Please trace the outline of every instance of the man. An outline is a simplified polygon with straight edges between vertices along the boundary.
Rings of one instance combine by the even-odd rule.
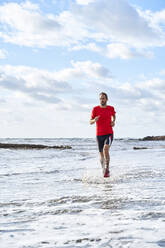
[[[96,137],[100,154],[100,161],[103,169],[103,173],[104,177],[109,177],[109,164],[110,160],[109,149],[112,143],[113,139],[113,128],[111,128],[115,126],[115,118],[116,120],[114,107],[107,105],[108,97],[106,93],[102,92],[101,92],[99,96],[100,98],[100,105],[93,108],[90,121],[90,125],[96,123]]]

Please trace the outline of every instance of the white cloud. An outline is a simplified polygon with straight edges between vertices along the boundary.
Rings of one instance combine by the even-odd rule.
[[[153,113],[157,113],[162,111],[162,103],[160,101],[153,99],[147,99],[141,98],[143,99],[140,99],[138,103],[139,107],[143,109],[143,111],[145,111]]]
[[[94,43],[92,43],[94,42],[83,45],[82,44],[74,46],[71,48],[69,49],[75,51],[82,50],[83,49],[92,51],[102,53],[102,48],[101,48]]]
[[[31,11],[38,10],[39,10],[39,6],[36,4],[32,3],[28,0],[24,0],[26,1],[22,2],[21,6],[26,9],[29,10],[33,10]]]
[[[101,33],[102,37],[107,40],[128,44],[134,47],[141,47],[141,48],[150,46],[159,45],[160,43],[161,34],[158,30],[153,28],[150,24],[149,20],[140,15],[139,16],[139,12],[125,1],[121,0],[103,0],[101,1],[99,0],[94,2],[94,4],[79,7],[75,7],[75,12],[76,17],[85,23],[89,29],[93,31],[93,35],[97,38],[98,33],[98,39]]]
[[[155,13],[153,13],[152,17],[154,18],[153,21],[153,22],[161,24],[165,24],[165,9],[162,10]]]
[[[140,111],[142,115],[146,115],[146,111],[147,109],[147,114],[151,113],[155,113],[159,112],[159,114],[164,112],[165,110],[165,100],[164,96],[165,92],[165,80],[163,80],[158,78],[154,78],[152,79],[139,81],[133,84],[130,82],[123,83],[121,82],[115,82],[111,81],[108,85],[104,80],[104,83],[96,82],[95,81],[95,85],[91,85],[91,91],[97,89],[97,93],[103,90],[108,93],[110,100],[111,101],[115,103],[115,105],[119,105],[119,109],[124,109],[127,113],[126,109],[132,111],[131,109],[137,110],[135,111]]]
[[[128,59],[132,58],[141,57],[153,58],[154,54],[150,51],[140,50],[140,49],[138,50],[132,49],[128,46],[120,43],[113,43],[108,45],[107,46],[107,50],[106,48],[105,54],[106,56],[112,59],[118,57],[122,59]]]
[[[0,66],[0,87],[5,90],[8,91],[14,95],[14,97],[24,99],[24,102],[34,102],[34,104],[41,102],[48,104],[52,104],[57,107],[60,102],[59,108],[64,110],[73,108],[76,109],[76,105],[81,94],[85,94],[89,84],[92,80],[111,80],[111,75],[110,71],[99,63],[93,63],[90,61],[78,61],[76,62],[72,61],[71,63],[72,67],[64,69],[60,71],[55,71],[51,72],[47,70],[41,70],[36,68],[24,66],[12,66],[10,65]],[[81,109],[87,109],[87,105],[89,108],[88,102],[86,105],[81,105]]]
[[[56,72],[56,78],[59,80],[61,80],[78,79],[83,80],[92,78],[99,79],[109,79],[112,77],[110,71],[99,63],[94,63],[90,61],[78,61],[76,62],[72,61],[71,64],[72,64],[72,68],[67,68],[62,70],[58,72]]]
[[[112,44],[107,45],[107,56],[110,58],[114,58],[119,57],[123,59],[128,59],[134,57],[134,55],[128,47],[122,44],[117,43],[115,44],[112,43]]]
[[[84,45],[79,45],[73,46],[73,47],[69,49],[74,51],[83,50],[87,50],[91,51],[96,52],[111,59],[117,58],[124,59],[130,59],[134,58],[141,57],[152,59],[154,57],[154,53],[151,51],[144,49],[137,49],[123,43],[111,43],[104,47],[98,46],[94,43],[89,43]]]
[[[7,52],[6,50],[2,49],[0,49],[0,59],[5,59],[6,58],[8,53]]]
[[[90,3],[94,2],[96,0],[76,0],[77,3],[81,5],[88,5]]]
[[[160,75],[164,76],[165,74],[165,70],[161,70],[159,73],[159,75]]]
[[[0,66],[0,86],[15,93],[21,92],[23,94],[37,101],[44,101],[42,102],[57,104],[55,103],[61,102],[61,100],[58,95],[62,93],[66,93],[70,91],[71,90],[71,86],[67,83],[63,81],[59,81],[55,79],[55,77],[54,73],[49,72],[45,70],[39,70],[35,68],[20,66],[12,66],[8,65],[6,66]]]
[[[6,91],[6,95],[9,90],[11,96],[11,92],[14,98],[21,99],[21,101],[25,103],[27,102],[36,104],[39,102],[47,104],[52,104],[57,108],[63,109],[63,110],[80,108],[81,111],[89,111],[90,107],[94,102],[93,97],[101,91],[110,92],[110,99],[114,100],[121,107],[133,105],[136,109],[140,108],[142,111],[146,111],[154,112],[158,111],[160,112],[164,111],[165,101],[164,97],[165,91],[165,79],[155,78],[148,80],[142,80],[132,84],[129,82],[123,83],[114,81],[111,76],[110,70],[98,63],[93,63],[90,61],[79,61],[75,62],[71,62],[72,67],[63,69],[64,70],[51,72],[46,70],[38,70],[40,69],[24,66],[12,66],[8,65],[4,66],[0,66],[0,88]],[[88,97],[92,92],[92,98]],[[4,100],[2,96],[0,100]],[[4,96],[5,102],[7,100]]]
[[[108,0],[82,1],[78,0],[76,4],[72,4],[72,8],[68,11],[64,11],[57,15],[51,14],[45,14],[40,10],[39,5],[31,3],[30,1],[23,2],[19,4],[10,2],[0,6],[0,22],[1,28],[0,37],[8,42],[20,45],[36,47],[57,46],[67,46],[72,50],[87,49],[101,53],[101,49],[93,42],[102,42],[102,47],[106,47],[106,43],[113,44],[120,44],[120,49],[122,52],[121,58],[131,58],[135,56],[152,56],[149,51],[135,52],[130,49],[132,48],[137,49],[148,48],[148,47],[164,45],[164,37],[165,37],[163,28],[159,23],[164,21],[163,17],[163,13],[152,13],[152,19],[151,17],[151,13],[140,11],[123,0]],[[114,57],[119,56],[115,50],[110,57]]]
[[[38,5],[27,2],[20,4],[11,2],[0,6],[0,22],[1,28],[0,37],[4,39],[5,42],[21,45],[35,47],[39,47],[43,48],[47,46],[69,46],[72,44],[77,44],[81,40],[89,36],[88,30],[85,28],[83,23],[78,21],[71,12],[67,11],[63,11],[58,15],[50,14],[46,14],[42,13]]]
[[[7,42],[21,45],[30,46],[36,46],[43,47],[47,45],[59,44],[59,39],[57,34],[60,33],[61,26],[55,19],[54,17],[50,16],[42,15],[38,9],[35,4],[27,4],[7,3],[0,6],[0,19],[1,29],[0,36]]]
[[[149,22],[150,26],[160,31],[162,30],[162,28],[161,24],[165,24],[165,9],[159,11],[153,12],[150,10],[142,11],[141,9],[137,9],[138,12],[140,16],[144,18]]]
[[[77,123],[81,116],[83,121],[90,119],[90,112],[93,106],[99,103],[97,98],[99,93],[103,91],[107,92],[109,97],[109,103],[115,106],[117,112],[117,116],[118,123],[123,117],[123,121],[129,120],[128,124],[131,129],[131,123],[140,120],[141,126],[146,120],[151,121],[155,115],[163,116],[165,109],[165,101],[164,97],[165,89],[165,80],[159,78],[155,78],[148,80],[142,80],[132,84],[129,82],[124,83],[111,79],[111,75],[109,70],[98,63],[93,63],[90,61],[72,61],[71,67],[60,71],[56,71],[52,72],[35,68],[24,66],[0,66],[0,84],[2,95],[0,100],[3,106],[0,107],[1,118],[7,121],[8,125],[17,125],[24,122],[35,125],[35,118],[37,123],[46,121],[49,128],[54,128],[51,124],[53,119],[56,126],[57,130],[61,130],[60,125],[63,125],[63,119],[70,121],[70,117]],[[57,135],[64,135],[57,132]],[[66,129],[65,124],[62,128]],[[84,125],[85,130],[88,128]],[[44,123],[42,127],[44,131]],[[20,118],[23,114],[23,119]],[[13,113],[17,110],[16,114]]]

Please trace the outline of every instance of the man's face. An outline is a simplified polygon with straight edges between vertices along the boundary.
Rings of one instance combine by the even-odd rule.
[[[100,95],[100,104],[101,106],[105,106],[107,102],[106,96],[104,95]]]

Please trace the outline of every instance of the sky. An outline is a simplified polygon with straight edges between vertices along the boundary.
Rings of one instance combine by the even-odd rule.
[[[95,125],[89,125],[89,121],[93,107],[99,105],[99,92],[107,92],[109,99],[108,104],[115,107],[116,114],[116,125],[114,129],[115,138],[139,138],[151,135],[164,135],[165,117],[165,65],[164,61],[165,49],[165,0],[159,0],[38,0],[20,1],[0,0],[0,7],[0,138],[65,138],[80,137],[84,138],[95,137]]]

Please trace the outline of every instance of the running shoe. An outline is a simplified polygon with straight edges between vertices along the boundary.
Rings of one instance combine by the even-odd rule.
[[[106,168],[104,175],[104,177],[110,177],[109,168]]]

